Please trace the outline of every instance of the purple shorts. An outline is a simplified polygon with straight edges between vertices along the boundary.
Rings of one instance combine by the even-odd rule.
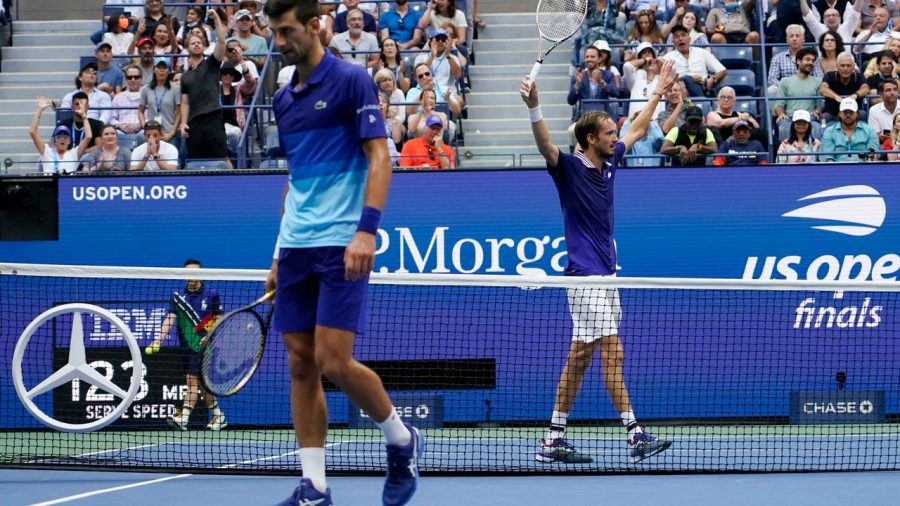
[[[281,248],[278,264],[274,321],[275,328],[282,332],[310,332],[318,325],[345,330],[357,333],[365,327],[365,304],[368,285],[368,275],[353,282],[345,279],[344,247],[317,247],[313,248]]]

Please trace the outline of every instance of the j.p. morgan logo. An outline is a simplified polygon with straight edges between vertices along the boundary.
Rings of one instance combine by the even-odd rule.
[[[852,185],[830,189],[800,198],[799,202],[817,201],[781,215],[785,217],[814,220],[811,228],[854,236],[865,236],[876,232],[883,223],[886,215],[886,206],[883,198],[875,188],[863,185]]]

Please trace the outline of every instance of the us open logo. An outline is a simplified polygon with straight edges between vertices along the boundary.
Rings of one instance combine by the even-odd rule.
[[[781,216],[785,217],[814,220],[813,229],[828,231],[851,236],[865,236],[876,232],[883,223],[886,216],[886,207],[884,199],[876,189],[865,185],[850,185],[827,190],[802,197],[798,201],[820,200],[788,212]]]

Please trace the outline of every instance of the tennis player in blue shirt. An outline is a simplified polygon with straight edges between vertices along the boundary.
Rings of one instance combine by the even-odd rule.
[[[265,7],[277,45],[286,65],[297,65],[290,84],[276,93],[273,103],[281,143],[289,163],[289,180],[285,191],[280,232],[266,290],[276,288],[275,325],[283,334],[291,377],[291,413],[298,441],[303,476],[292,497],[280,504],[325,506],[333,504],[325,477],[325,442],[327,427],[327,409],[320,376],[332,381],[383,430],[387,441],[388,474],[383,493],[383,505],[406,505],[415,491],[424,440],[419,431],[401,420],[376,373],[353,358],[354,335],[363,328],[368,276],[374,265],[375,238],[391,175],[391,166],[375,83],[365,70],[344,62],[324,49],[319,38],[319,3],[315,0],[269,0]]]
[[[542,119],[536,84],[524,79],[519,90],[528,108],[533,132],[538,149],[545,159],[558,192],[563,216],[568,258],[565,274],[571,276],[613,276],[616,271],[616,254],[613,234],[614,180],[626,152],[645,135],[654,110],[677,79],[671,61],[662,65],[656,90],[622,139],[618,139],[615,122],[605,112],[591,111],[583,114],[576,123],[575,136],[582,151],[572,155],[563,153],[553,144],[548,130]],[[594,459],[578,450],[565,437],[568,414],[573,406],[584,375],[592,360],[596,349],[600,350],[605,386],[626,429],[631,461],[637,462],[667,449],[671,444],[645,432],[635,419],[623,374],[624,350],[617,331],[622,314],[617,289],[569,288],[566,293],[573,326],[569,354],[558,384],[554,409],[546,437],[542,439],[535,459],[540,462],[589,463]]]

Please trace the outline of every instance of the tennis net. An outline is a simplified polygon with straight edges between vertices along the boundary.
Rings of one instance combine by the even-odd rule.
[[[732,281],[700,279],[576,278],[375,274],[371,280],[365,333],[356,340],[356,356],[380,374],[401,416],[423,428],[427,441],[423,472],[527,473],[878,470],[900,468],[900,347],[897,343],[897,284],[865,282]],[[2,341],[0,400],[0,466],[142,469],[221,472],[296,473],[300,463],[290,420],[285,352],[278,333],[270,335],[259,371],[240,393],[217,401],[229,425],[217,431],[209,427],[213,415],[198,401],[185,432],[168,426],[185,396],[185,355],[173,330],[156,355],[143,354],[169,312],[173,292],[183,292],[187,280],[198,279],[219,294],[226,311],[250,303],[262,294],[266,271],[23,265],[0,264],[0,334]],[[566,438],[593,461],[585,464],[541,463],[534,458],[550,421],[558,382],[570,348],[574,317],[602,316],[613,287],[621,303],[620,333],[624,347],[624,376],[637,420],[651,433],[674,443],[668,451],[634,465],[629,458],[625,428],[607,393],[599,353],[593,359],[569,416]],[[33,322],[48,309],[71,303],[94,304],[119,318],[140,345],[142,364],[135,400],[108,427],[84,434],[49,429],[27,410],[10,379],[19,361],[23,392],[29,392],[35,408],[54,421],[75,425],[92,423],[113,410],[120,398],[83,380],[67,381],[39,395],[35,388],[70,361],[75,336],[82,334],[87,364],[124,391],[132,384],[135,363],[121,331],[95,313],[63,311],[37,326]],[[380,472],[384,469],[383,438],[374,425],[326,380],[330,427],[326,462],[331,472]],[[29,342],[15,358],[16,341],[29,328]]]

